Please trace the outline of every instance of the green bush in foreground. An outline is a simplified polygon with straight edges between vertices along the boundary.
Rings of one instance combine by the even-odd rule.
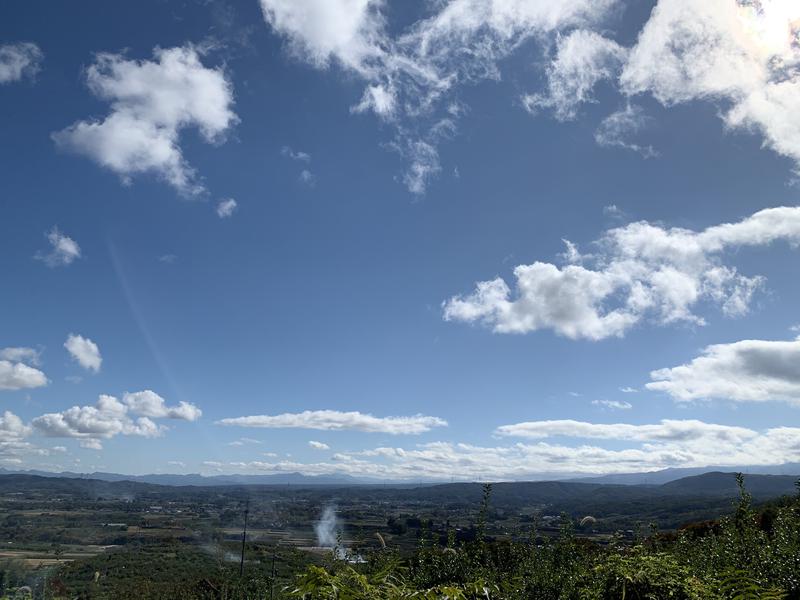
[[[367,566],[354,566],[337,559],[327,568],[313,566],[297,576],[295,583],[282,591],[290,597],[308,600],[476,599],[595,600],[613,599],[636,600],[800,600],[800,495],[758,512],[753,507],[739,475],[740,495],[735,512],[704,531],[685,530],[672,537],[656,535],[629,548],[617,543],[604,547],[579,541],[572,535],[571,522],[565,518],[561,536],[555,541],[538,541],[535,534],[529,542],[490,542],[484,538],[482,524],[492,487],[487,486],[477,541],[456,545],[453,540],[444,548],[421,541],[420,546],[411,558],[403,560],[387,549],[373,554]]]

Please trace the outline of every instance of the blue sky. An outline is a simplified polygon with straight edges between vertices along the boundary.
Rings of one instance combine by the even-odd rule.
[[[727,464],[773,465],[800,461],[800,358],[797,263],[800,223],[796,177],[800,163],[800,9],[792,2],[570,0],[558,5],[538,0],[416,2],[247,0],[239,2],[145,2],[127,5],[9,2],[0,7],[0,202],[0,311],[0,467],[79,471],[346,474],[385,478],[489,479]]]

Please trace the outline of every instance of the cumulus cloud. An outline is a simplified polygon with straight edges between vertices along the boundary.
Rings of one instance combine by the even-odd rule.
[[[658,156],[657,152],[651,145],[642,145],[632,141],[632,137],[644,129],[650,120],[639,106],[629,104],[624,108],[615,112],[603,119],[596,130],[594,136],[596,143],[601,146],[608,147],[615,147],[633,151],[641,155],[645,158],[652,158]]]
[[[273,29],[287,38],[294,53],[317,67],[326,68],[334,58],[344,66],[364,73],[368,62],[382,55],[383,19],[378,10],[381,4],[380,0],[311,0],[302,4],[291,0],[260,0],[265,20],[271,25]]]
[[[226,218],[231,217],[236,210],[238,206],[237,202],[231,198],[220,200],[216,208],[216,212],[219,218]]]
[[[321,430],[352,430],[393,434],[418,434],[426,432],[435,427],[447,426],[447,421],[436,417],[422,415],[378,417],[356,411],[316,410],[297,413],[285,413],[277,415],[261,415],[222,419],[216,423],[221,425],[263,428],[295,428]]]
[[[44,386],[48,384],[48,380],[44,373],[31,365],[40,365],[40,353],[36,349],[25,347],[7,347],[0,349],[0,390],[15,390],[35,388]]]
[[[0,390],[12,390],[30,389],[44,386],[48,384],[48,379],[42,371],[30,365],[40,365],[40,353],[36,349],[25,347],[7,347],[0,349]]]
[[[330,450],[330,446],[329,445],[322,442],[312,440],[308,442],[309,447],[316,450]]]
[[[36,44],[29,42],[19,42],[10,44],[0,45],[0,84],[16,82],[24,78],[33,78],[40,69],[41,62],[44,56],[42,51]]]
[[[22,462],[21,456],[28,454],[43,456],[48,454],[49,451],[36,447],[26,440],[31,433],[31,427],[23,422],[21,418],[9,411],[5,411],[0,414],[0,461],[12,464],[18,464]]]
[[[63,346],[77,363],[85,369],[98,373],[102,363],[102,359],[98,345],[91,340],[80,335],[70,334]]]
[[[102,440],[112,438],[118,435],[152,438],[162,436],[167,427],[155,423],[153,419],[168,418],[187,420],[192,421],[199,417],[201,411],[192,405],[183,402],[177,407],[166,407],[162,398],[149,390],[132,394],[126,393],[121,403],[115,396],[100,395],[94,406],[74,406],[61,412],[44,414],[33,419],[32,425],[43,436],[58,438],[73,438],[79,440],[82,447],[92,449],[102,449]]]
[[[286,460],[215,463],[217,469],[239,472],[285,473],[298,472],[310,475],[337,474],[411,480],[450,480],[454,477],[463,480],[520,480],[563,473],[615,473],[653,470],[674,467],[691,467],[783,464],[800,460],[800,428],[780,427],[761,431],[705,423],[698,421],[664,421],[655,425],[603,425],[570,421],[555,421],[532,429],[538,439],[551,436],[584,437],[627,447],[611,449],[592,444],[568,445],[542,441],[504,446],[486,447],[460,443],[436,442],[421,444],[411,448],[382,447],[356,452],[335,453],[330,461],[307,463]]]
[[[500,77],[499,62],[529,40],[544,38],[556,32],[600,23],[606,16],[617,0],[571,0],[555,3],[544,0],[448,0],[436,4],[431,15],[417,21],[395,36],[390,35],[383,12],[386,3],[379,0],[316,0],[302,4],[285,0],[260,0],[264,17],[273,30],[285,38],[292,53],[320,69],[335,64],[362,79],[365,85],[361,99],[350,109],[357,114],[371,111],[394,127],[395,135],[389,146],[399,151],[409,164],[401,179],[412,193],[423,194],[431,178],[441,171],[438,146],[445,137],[439,132],[444,122],[452,132],[456,118],[464,111],[458,109],[458,89],[465,84]],[[602,61],[599,50],[594,61],[588,62],[600,70]]]
[[[131,413],[145,417],[160,419],[161,418],[176,419],[188,421],[197,421],[202,415],[202,411],[193,404],[181,400],[177,406],[167,406],[165,400],[151,389],[138,392],[132,393],[124,393],[122,402]]]
[[[26,437],[31,433],[31,428],[24,423],[17,415],[9,411],[4,411],[0,417],[0,443],[6,442],[17,441],[21,440]]]
[[[212,143],[222,141],[224,134],[239,120],[233,111],[233,96],[232,85],[221,68],[210,68],[203,65],[197,47],[188,46],[154,50],[153,60],[129,60],[122,54],[100,53],[87,71],[87,83],[93,94],[111,104],[111,111],[105,118],[79,121],[53,135],[55,142],[63,148],[86,156],[119,175],[128,184],[133,176],[148,173],[157,175],[182,194],[193,195],[205,190],[197,174],[185,159],[179,142],[182,131],[188,128],[197,128],[205,140]]]
[[[53,227],[50,231],[46,233],[46,237],[50,245],[50,250],[46,252],[40,252],[35,255],[35,258],[44,262],[47,266],[52,267],[65,266],[69,265],[77,259],[81,257],[81,249],[77,242],[60,231],[57,227]]]
[[[571,252],[572,263],[563,266],[542,262],[517,266],[514,270],[516,293],[512,296],[511,287],[501,278],[478,282],[474,291],[467,296],[456,296],[443,303],[444,318],[448,320],[483,323],[499,333],[524,333],[548,328],[568,338],[597,340],[621,335],[646,318],[658,324],[683,323],[705,324],[705,320],[692,311],[700,301],[717,304],[726,316],[738,316],[747,313],[753,295],[765,282],[761,276],[745,276],[723,262],[725,252],[747,246],[764,246],[782,239],[795,247],[800,241],[800,207],[780,207],[760,211],[738,222],[713,226],[699,232],[680,228],[666,228],[643,221],[611,229],[595,244],[597,251],[589,255]]]
[[[20,363],[4,360],[0,360],[0,390],[16,390],[40,387],[47,385],[48,381],[44,373],[36,368]]]
[[[615,410],[627,410],[632,408],[632,404],[626,401],[606,400],[593,400],[592,405]]]
[[[666,392],[676,400],[682,402],[704,399],[722,399],[737,402],[754,402],[781,401],[800,406],[800,340],[785,341],[743,340],[732,343],[711,345],[705,348],[700,355],[687,364],[653,371],[651,375],[652,381],[645,386],[650,390]]]
[[[659,0],[630,54],[621,76],[621,88],[628,94],[651,93],[658,101],[667,106],[699,100],[714,102],[719,106],[724,124],[730,129],[757,131],[763,138],[765,146],[800,163],[800,4],[787,0],[711,0],[700,2],[692,0]]]
[[[27,347],[7,347],[5,348],[0,348],[0,360],[5,360],[13,362],[23,362],[34,365],[39,365],[41,361],[40,351]]]
[[[162,434],[162,428],[146,417],[139,418],[135,421],[129,417],[127,407],[113,396],[101,395],[94,406],[74,406],[60,413],[48,413],[33,419],[33,426],[42,434],[49,437],[74,438],[87,441],[91,447],[101,447],[100,439],[108,439],[120,434],[148,437],[156,437]]]
[[[524,95],[522,99],[524,107],[533,114],[543,109],[551,109],[558,120],[570,120],[576,118],[578,109],[581,104],[593,101],[592,92],[598,82],[611,79],[615,76],[627,54],[627,50],[615,42],[592,31],[578,29],[558,39],[556,56],[547,69],[547,92]]]

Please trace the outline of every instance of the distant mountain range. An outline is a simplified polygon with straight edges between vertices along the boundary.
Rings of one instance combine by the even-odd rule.
[[[378,480],[360,479],[344,475],[322,476],[310,476],[299,473],[274,474],[266,475],[230,475],[206,476],[199,474],[160,474],[130,475],[102,472],[83,473],[67,472],[52,472],[36,470],[8,470],[0,467],[0,475],[32,475],[42,477],[76,479],[86,479],[110,482],[127,481],[172,486],[204,486],[259,485],[357,485],[382,483]]]
[[[714,466],[691,468],[671,468],[649,472],[614,474],[598,476],[584,476],[568,479],[575,482],[630,485],[659,485],[691,476],[712,472],[734,473],[772,475],[788,475],[800,477],[800,463],[787,463],[779,466],[746,466],[724,467]]]
[[[314,485],[337,486],[387,484],[405,486],[431,485],[442,484],[442,481],[388,481],[365,477],[361,478],[344,475],[328,475],[310,476],[295,472],[282,474],[254,475],[239,474],[208,476],[197,474],[157,474],[131,475],[103,472],[82,473],[70,472],[52,472],[37,470],[11,470],[0,468],[0,475],[17,474],[76,479],[88,479],[110,482],[127,481],[170,486],[192,486],[273,485]],[[800,463],[789,463],[779,466],[754,466],[687,468],[673,468],[650,472],[589,476],[539,474],[531,475],[529,482],[565,482],[638,486],[643,485],[658,486],[689,477],[712,472],[729,473],[741,472],[747,474],[800,476]]]

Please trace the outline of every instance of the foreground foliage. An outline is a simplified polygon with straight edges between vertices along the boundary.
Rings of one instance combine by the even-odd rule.
[[[491,487],[487,486],[477,541],[456,545],[453,535],[444,549],[422,538],[415,554],[405,561],[388,549],[374,554],[366,568],[335,559],[327,568],[312,566],[297,577],[295,583],[283,591],[291,597],[307,600],[477,599],[596,600],[611,599],[640,600],[693,600],[800,599],[800,495],[777,503],[760,512],[755,509],[739,475],[740,496],[734,514],[718,521],[664,536],[656,533],[630,546],[615,540],[606,548],[575,538],[570,519],[564,517],[561,535],[555,540],[541,539],[534,533],[527,542],[493,542],[484,537],[481,523],[487,509]]]

